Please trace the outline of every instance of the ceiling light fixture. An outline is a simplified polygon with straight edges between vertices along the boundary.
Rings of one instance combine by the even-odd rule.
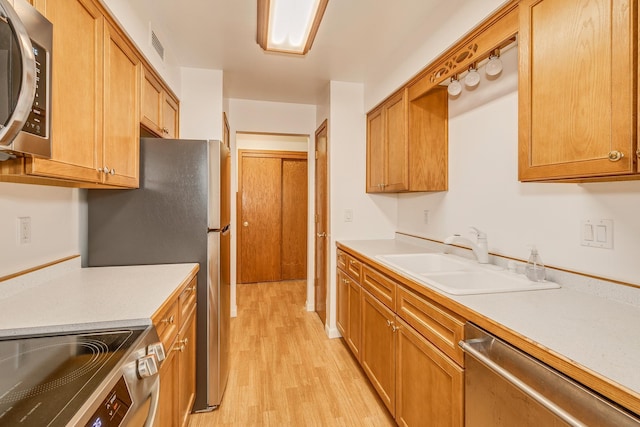
[[[455,76],[452,76],[449,84],[447,88],[448,94],[454,97],[460,95],[460,94],[462,90],[462,86],[458,80],[458,79],[457,75],[453,75]]]
[[[257,43],[266,51],[271,51],[304,55],[310,50],[328,2],[328,0],[258,0]]]
[[[495,49],[490,55],[488,63],[486,64],[485,71],[487,75],[492,77],[496,76],[502,72],[503,68],[502,62],[500,58],[500,53],[499,49]]]
[[[470,88],[476,87],[480,82],[480,75],[478,72],[475,64],[473,64],[469,66],[468,72],[465,78],[465,85]]]

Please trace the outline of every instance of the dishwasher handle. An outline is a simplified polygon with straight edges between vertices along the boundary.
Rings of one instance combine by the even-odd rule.
[[[525,383],[506,369],[498,364],[482,353],[474,348],[472,342],[478,340],[471,340],[468,342],[460,341],[459,345],[464,351],[501,377],[559,417],[571,426],[578,427],[589,427],[577,419],[540,393]]]

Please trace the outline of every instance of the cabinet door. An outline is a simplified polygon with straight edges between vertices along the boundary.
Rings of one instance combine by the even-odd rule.
[[[337,282],[336,286],[337,290],[337,301],[336,324],[339,331],[345,340],[346,342],[348,339],[348,328],[349,288],[349,280],[342,270],[337,270]]]
[[[384,192],[395,192],[409,190],[408,148],[407,127],[407,112],[406,91],[402,90],[387,101],[384,107],[386,111],[384,116],[385,128],[386,162],[386,171]]]
[[[384,403],[393,416],[395,413],[395,361],[394,338],[394,314],[374,297],[365,290],[361,290],[363,296],[362,301],[362,332],[361,365]]]
[[[104,183],[121,186],[138,187],[139,165],[139,101],[140,63],[133,51],[119,34],[111,26],[105,25],[105,64],[104,79],[105,87],[104,142],[103,155]]]
[[[400,426],[421,426],[425,425],[443,427],[463,427],[464,378],[462,369],[403,321],[396,319],[398,326],[396,352],[397,362],[396,382],[397,386],[396,421]]]
[[[384,191],[385,177],[385,166],[386,162],[384,134],[383,107],[379,108],[369,113],[367,117],[367,178],[366,191],[371,193]]]
[[[626,174],[635,172],[634,105],[634,45],[637,41],[633,18],[637,12],[637,0],[527,0],[520,3],[519,59],[519,179],[524,181]],[[617,153],[621,153],[625,156],[619,159]]]
[[[142,68],[141,91],[141,114],[140,121],[142,125],[158,136],[162,136],[161,124],[163,111],[163,90],[160,83],[148,69]]]
[[[361,288],[359,284],[349,278],[348,283],[348,326],[347,343],[358,361],[361,357],[360,349],[361,347],[361,309],[362,305]]]
[[[179,138],[179,133],[178,129],[179,125],[179,107],[177,102],[165,92],[163,100],[163,112],[162,129],[164,138]]]
[[[70,0],[66,1],[49,1],[46,6],[46,16],[53,24],[55,34],[53,42],[54,60],[53,58],[51,91],[52,95],[52,160],[27,159],[26,168],[28,174],[90,182],[100,182],[103,176],[97,171],[99,158],[101,160],[103,103],[103,43],[104,19],[96,5],[91,0]]]
[[[178,412],[179,420],[179,426],[184,426],[188,425],[188,417],[191,412],[195,398],[196,376],[195,368],[196,358],[196,312],[195,308],[188,317],[183,327],[183,332],[180,337],[181,341],[181,351],[179,354],[179,379],[178,392],[179,408]]]
[[[166,348],[167,356],[160,369],[160,389],[158,407],[158,412],[156,416],[156,420],[160,427],[176,427],[178,418],[178,401],[176,397],[178,390],[179,366],[178,362],[177,351],[173,348]]]

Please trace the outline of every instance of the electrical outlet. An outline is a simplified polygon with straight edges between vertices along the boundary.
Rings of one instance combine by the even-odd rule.
[[[31,217],[18,217],[18,240],[19,244],[23,245],[31,243]]]
[[[345,209],[344,214],[344,221],[347,222],[352,222],[353,220],[353,210],[351,209]]]

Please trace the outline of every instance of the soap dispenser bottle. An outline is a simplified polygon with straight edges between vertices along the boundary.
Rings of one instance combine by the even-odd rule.
[[[535,246],[532,246],[530,255],[525,268],[525,274],[528,279],[534,282],[541,282],[545,281],[545,267],[537,250]]]

